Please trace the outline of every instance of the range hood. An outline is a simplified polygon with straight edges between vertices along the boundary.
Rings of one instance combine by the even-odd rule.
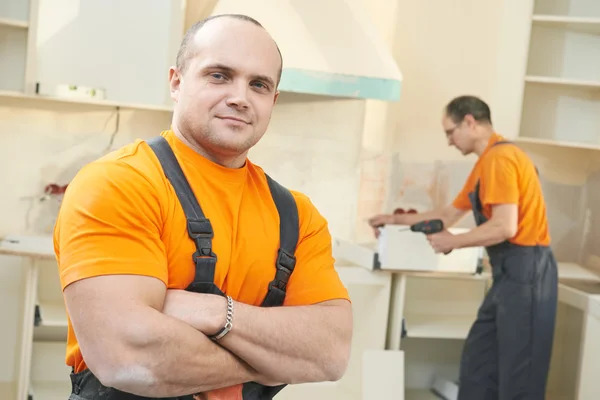
[[[366,0],[218,0],[210,15],[218,15],[231,13],[244,14],[255,18],[267,29],[276,41],[282,53],[284,61],[280,91],[349,98],[377,99],[387,101],[397,101],[400,97],[402,75],[384,40],[378,33],[363,4]]]

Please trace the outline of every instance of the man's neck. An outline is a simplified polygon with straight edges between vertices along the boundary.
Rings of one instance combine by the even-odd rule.
[[[217,155],[209,153],[194,141],[194,140],[186,138],[186,137],[173,123],[172,129],[176,136],[187,146],[203,157],[214,163],[215,163],[224,167],[234,169],[241,168],[245,165],[247,152],[238,156],[232,157],[221,157]]]
[[[479,137],[476,141],[474,147],[474,152],[479,158],[483,154],[489,143],[490,139],[495,133],[492,127],[480,127]]]

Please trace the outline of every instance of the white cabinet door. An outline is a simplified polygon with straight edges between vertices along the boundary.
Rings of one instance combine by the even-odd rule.
[[[168,89],[168,68],[175,63],[175,57],[183,32],[184,9],[181,0],[166,1],[162,0],[113,0],[91,1],[55,0],[39,0],[39,20],[37,25],[36,50],[36,69],[41,94],[56,94],[58,85],[75,85],[105,90],[106,100],[147,105],[171,105]]]

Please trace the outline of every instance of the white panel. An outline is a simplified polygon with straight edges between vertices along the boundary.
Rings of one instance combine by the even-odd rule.
[[[394,400],[404,400],[404,353],[401,351],[368,351],[363,353],[363,381],[362,400],[379,400],[387,398],[393,393]]]
[[[35,342],[33,348],[33,352],[31,376],[32,383],[30,388],[30,392],[33,396],[33,400],[63,400],[68,398],[71,392],[70,369],[65,363],[66,343],[39,342]]]
[[[362,389],[365,364],[363,358],[364,353],[370,351],[384,351],[388,315],[391,278],[390,274],[373,274],[361,268],[339,264],[336,269],[343,283],[348,289],[353,306],[353,334],[350,361],[346,372],[341,381],[304,384],[288,386],[277,398],[284,400],[329,400],[334,399],[357,400],[363,400],[360,395]],[[374,369],[373,373],[381,372],[385,374],[385,367],[369,365]]]
[[[453,381],[458,380],[460,361],[464,340],[458,340],[432,339],[410,338],[405,338],[402,342],[402,347],[405,357],[405,385],[406,389],[431,389],[436,377],[442,378]]]
[[[18,361],[18,355],[21,319],[23,308],[22,302],[23,298],[22,292],[23,286],[23,270],[21,267],[21,259],[17,257],[0,256],[0,318],[2,325],[0,332],[0,385],[4,382],[11,382],[16,379],[15,366]],[[5,399],[1,395],[3,390],[0,386],[0,398]]]
[[[0,25],[0,90],[15,91],[20,92],[24,90],[25,78],[25,69],[27,45],[27,30],[13,27],[4,26]]]
[[[408,277],[406,285],[406,295],[403,316],[405,320],[405,327],[408,337],[429,338],[465,339],[472,325],[476,318],[477,312],[484,298],[486,281],[482,279],[429,279],[425,277]]]
[[[600,145],[600,91],[584,89],[532,83],[526,85],[523,106],[523,116],[521,128],[521,134],[527,137],[556,140],[560,141],[591,144]]]
[[[584,400],[596,398],[600,392],[600,381],[597,374],[598,368],[598,360],[600,360],[600,340],[597,339],[600,337],[600,317],[588,314],[585,318],[584,327],[584,336],[582,345],[578,387],[578,399]]]
[[[476,247],[472,248],[456,249],[449,254],[436,254],[429,243],[425,234],[409,231],[410,226],[400,225],[387,225],[381,229],[378,250],[382,269],[389,270],[431,271],[442,272],[454,272],[475,273],[481,249]],[[467,232],[469,229],[459,228],[449,228],[450,232],[455,234]]]
[[[173,27],[171,17],[174,9],[171,1],[157,0],[133,0],[123,1],[115,0],[93,1],[65,0],[40,0],[40,15],[37,37],[38,56],[37,61],[38,78],[43,93],[52,92],[56,84],[72,84],[106,89],[107,99],[112,100],[145,104],[169,104],[165,89],[168,84],[168,67],[175,61],[171,59],[172,33]]]
[[[4,18],[9,19],[21,21],[27,21],[29,18],[29,6],[30,0],[2,0],[0,3],[0,19]],[[0,60],[2,59],[0,56]]]
[[[34,340],[61,341],[66,342],[68,328],[66,308],[62,294],[57,263],[53,260],[49,260],[43,263],[39,261],[39,283],[37,301],[40,314],[40,323],[34,330]]]
[[[547,76],[588,81],[600,81],[600,34],[592,35],[564,28],[564,26],[541,24],[536,24],[532,26],[530,48],[528,60],[527,75],[534,75]]]
[[[596,0],[535,0],[534,14],[543,14],[567,16],[582,17],[600,17],[600,3]]]

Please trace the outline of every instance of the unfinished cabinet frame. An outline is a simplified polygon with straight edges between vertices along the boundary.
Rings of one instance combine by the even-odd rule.
[[[14,378],[11,382],[0,382],[0,399],[32,400],[65,400],[71,391],[70,370],[65,363],[67,319],[51,237],[9,236],[0,241],[0,255],[11,262],[3,263],[0,258],[0,267],[21,264],[22,273],[22,286],[18,292],[20,310],[19,331],[15,344],[18,349],[15,359]],[[387,386],[383,387],[380,383],[382,378],[372,372],[381,370],[381,363],[388,365],[391,371],[403,373],[403,353],[386,351],[386,337],[389,314],[392,275],[386,274],[373,274],[363,268],[341,262],[336,264],[336,268],[353,301],[354,331],[350,364],[344,377],[340,381],[289,386],[281,397],[288,400],[304,399],[327,400],[338,397],[342,394],[349,399],[361,391],[369,395],[362,400],[377,399],[376,393],[396,391],[398,380],[386,380]],[[373,392],[372,387],[377,387],[380,392]]]
[[[530,0],[534,3],[529,38],[524,38],[529,44],[525,63],[524,90],[522,100],[520,131],[516,141],[531,153],[544,175],[556,181],[571,183],[584,180],[588,173],[600,170],[600,3],[593,0]]]
[[[174,59],[183,33],[184,13],[183,0],[171,1],[166,7],[169,15],[166,21],[155,13],[147,15],[149,27],[160,25],[165,32],[156,32],[156,37],[138,42],[138,38],[148,34],[135,27],[119,28],[125,26],[118,18],[128,18],[126,13],[122,16],[110,15],[111,4],[89,2],[73,2],[66,0],[3,0],[0,4],[0,101],[21,106],[24,104],[45,107],[61,104],[70,104],[80,110],[115,108],[171,113],[172,109],[167,78],[165,72]],[[101,100],[73,97],[56,97],[54,87],[59,84],[97,87],[107,90],[107,100]],[[88,34],[97,31],[97,24],[105,23],[112,19],[113,29],[105,36],[98,40],[105,41],[95,45],[93,41],[98,39]],[[140,71],[138,65],[130,61],[131,51],[142,58],[142,63],[148,66]],[[144,42],[148,51],[137,47],[127,50],[130,43]],[[129,40],[122,41],[115,38],[132,35]],[[80,37],[92,40],[92,44],[81,41]],[[105,73],[112,67],[111,74]],[[102,13],[110,14],[105,18]],[[113,45],[106,46],[111,40]]]
[[[457,379],[463,345],[480,306],[491,284],[491,275],[488,264],[479,260],[481,249],[476,248],[468,249],[472,254],[462,254],[454,260],[458,263],[440,262],[428,257],[430,250],[422,234],[408,232],[412,237],[401,234],[397,226],[391,226],[395,239],[381,235],[378,243],[355,244],[340,240],[334,241],[334,256],[339,260],[351,262],[362,267],[374,275],[391,275],[392,279],[386,345],[386,350],[403,354],[403,378],[397,370],[398,379],[402,379],[404,396],[408,400],[437,399],[432,390],[433,383],[439,380],[450,386],[454,385],[453,380]],[[598,390],[590,376],[594,372],[591,362],[600,357],[600,348],[590,339],[600,324],[600,319],[587,311],[595,308],[586,304],[600,304],[600,277],[591,271],[575,263],[560,262],[558,266],[560,283],[559,310],[553,362],[548,391],[549,398],[571,398],[577,393],[581,393],[575,399],[584,399],[583,394]],[[419,263],[418,268],[414,268],[417,259],[429,260],[427,264]],[[396,247],[393,252],[388,250],[394,242]],[[579,352],[579,342],[586,349]],[[597,300],[592,301],[592,294],[597,294]],[[574,287],[578,287],[579,292],[574,294]],[[387,263],[380,263],[379,259],[385,259]]]
[[[71,388],[69,376],[70,371],[65,364],[67,321],[66,311],[62,297],[51,237],[5,237],[0,243],[0,254],[6,262],[0,262],[0,266],[14,267],[20,264],[23,272],[17,302],[20,312],[18,335],[15,344],[17,350],[14,361],[14,380],[0,383],[0,398],[26,400],[50,400],[67,398]]]

